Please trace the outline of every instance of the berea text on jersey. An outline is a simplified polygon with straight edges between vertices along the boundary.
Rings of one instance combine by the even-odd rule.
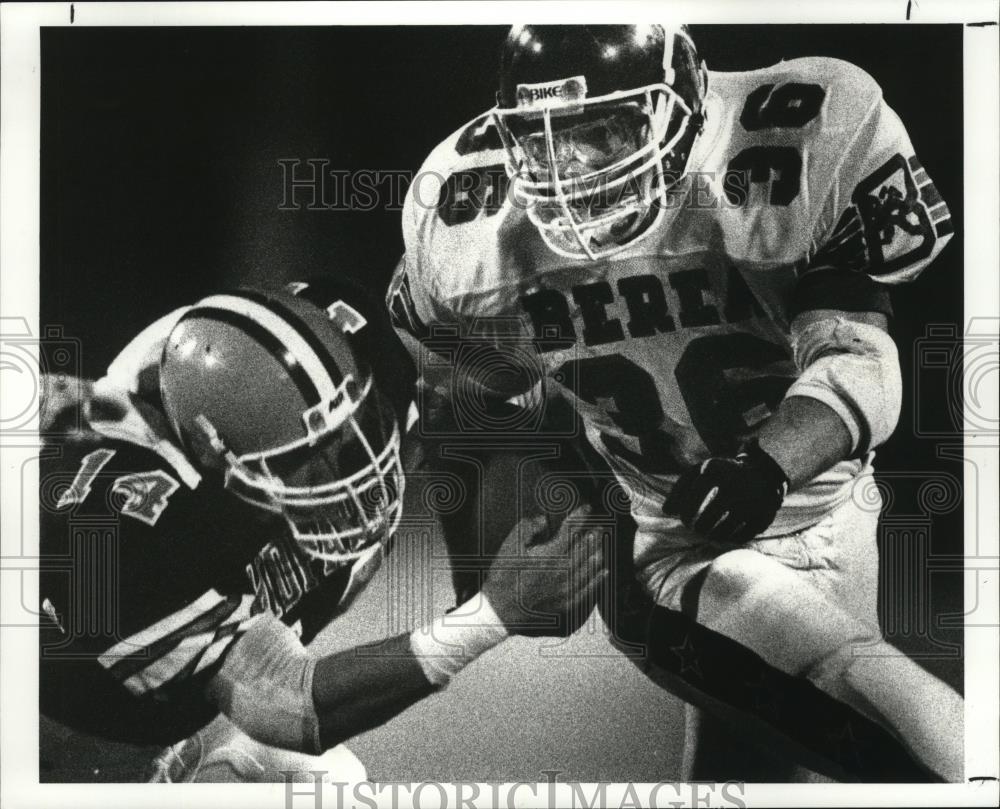
[[[721,307],[716,301],[707,269],[697,268],[668,272],[667,288],[655,274],[642,274],[623,277],[614,282],[603,280],[573,286],[568,293],[548,286],[520,296],[521,305],[530,318],[538,350],[543,353],[569,347],[582,337],[585,346],[593,346],[622,341],[628,338],[644,338],[681,329],[739,321],[764,314],[737,269],[730,268],[726,277],[726,295]],[[627,317],[611,316],[609,307],[618,302],[623,302]],[[575,326],[570,297],[583,324],[579,335]]]

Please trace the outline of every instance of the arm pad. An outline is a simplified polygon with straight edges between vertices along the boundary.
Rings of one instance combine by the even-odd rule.
[[[800,375],[786,393],[786,397],[801,396],[821,401],[835,411],[845,424],[851,436],[853,456],[860,456],[889,438],[898,420],[901,406],[902,386],[897,349],[891,337],[879,327],[842,318],[832,317],[810,323],[800,329],[792,328],[795,359]]]
[[[251,627],[229,649],[223,664],[208,686],[208,695],[239,728],[257,741],[267,745],[317,755],[323,752],[312,692],[313,674],[317,659],[304,648],[296,634],[270,612],[254,617]]]

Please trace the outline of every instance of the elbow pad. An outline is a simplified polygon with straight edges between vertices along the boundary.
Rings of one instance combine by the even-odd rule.
[[[897,349],[891,337],[879,327],[840,318],[830,318],[811,323],[800,329],[792,329],[795,359],[800,375],[787,391],[786,397],[803,396],[821,401],[835,411],[845,424],[851,436],[853,458],[862,455],[887,440],[893,431],[900,415],[902,386]]]
[[[208,686],[208,695],[235,725],[257,741],[267,745],[317,755],[323,752],[319,731],[319,724],[312,693],[313,674],[317,658],[304,648],[295,632],[269,612],[251,618],[252,625],[229,649],[223,664]]]

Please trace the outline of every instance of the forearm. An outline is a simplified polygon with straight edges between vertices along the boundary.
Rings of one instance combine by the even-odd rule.
[[[411,647],[409,634],[402,634],[392,638],[330,655],[317,661],[313,677],[312,692],[316,713],[319,718],[320,739],[324,748],[329,748],[357,734],[381,725],[413,704],[428,696],[439,688],[428,680]]]
[[[833,409],[818,400],[800,396],[793,396],[783,400],[775,413],[763,426],[758,436],[759,446],[778,463],[789,479],[789,490],[797,489],[848,456],[851,449],[851,436],[843,421]]]
[[[853,313],[820,310],[803,313],[792,324],[796,364],[800,373],[773,415],[760,429],[755,442],[734,458],[712,457],[681,475],[664,504],[664,513],[679,517],[685,525],[711,541],[740,544],[764,532],[773,521],[788,491],[799,488],[845,458],[860,458],[889,437],[898,417],[901,386],[896,348],[884,328],[884,317],[876,313]]]
[[[764,426],[758,436],[760,447],[774,459],[787,475],[790,489],[798,488],[846,457],[860,457],[889,437],[899,415],[901,384],[896,348],[886,331],[885,316],[872,312],[839,312],[831,310],[815,310],[796,317],[792,327],[800,375],[773,416]]]
[[[445,685],[468,664],[506,639],[510,632],[486,597],[464,603],[452,613],[412,632],[331,655],[317,661],[313,675],[312,693],[322,747],[328,748],[357,734],[382,724],[407,708]]]

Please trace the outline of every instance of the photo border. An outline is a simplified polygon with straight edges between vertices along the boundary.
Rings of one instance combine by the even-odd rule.
[[[350,3],[96,3],[4,4],[0,10],[0,312],[5,328],[23,328],[38,337],[39,263],[40,28],[50,26],[362,25],[497,24],[530,18],[538,22],[566,22],[569,8],[573,23],[662,19],[663,2],[456,2],[438,3]],[[37,601],[37,509],[37,488],[22,488],[22,471],[40,444],[29,435],[0,435],[0,500],[5,505],[0,520],[0,718],[0,802],[5,807],[117,807],[193,805],[285,808],[286,785],[248,785],[38,784],[38,694],[37,628],[23,623]],[[898,0],[820,4],[719,1],[669,3],[671,18],[688,23],[939,23],[964,23],[964,154],[965,322],[968,336],[983,327],[996,339],[1000,308],[997,281],[1000,258],[997,227],[1000,216],[998,137],[1000,130],[997,4],[967,0]],[[996,805],[998,799],[1000,699],[997,688],[1000,651],[997,575],[998,561],[997,436],[965,435],[965,525],[983,532],[965,531],[965,752],[968,777],[985,779],[961,785],[748,784],[741,798],[748,805],[778,806]],[[572,798],[568,785],[541,785],[532,791],[523,784],[480,785],[483,798],[494,796],[502,805],[535,806],[564,805]],[[655,785],[609,786],[605,794],[612,806],[636,797],[646,802]],[[3,387],[7,402],[29,396],[36,379]],[[417,794],[438,804],[445,793],[453,806],[459,786]],[[394,796],[399,806],[413,805],[414,792],[401,787]],[[979,407],[996,421],[996,390]],[[313,806],[309,797],[296,799],[294,806]],[[685,800],[675,792],[668,800]]]

